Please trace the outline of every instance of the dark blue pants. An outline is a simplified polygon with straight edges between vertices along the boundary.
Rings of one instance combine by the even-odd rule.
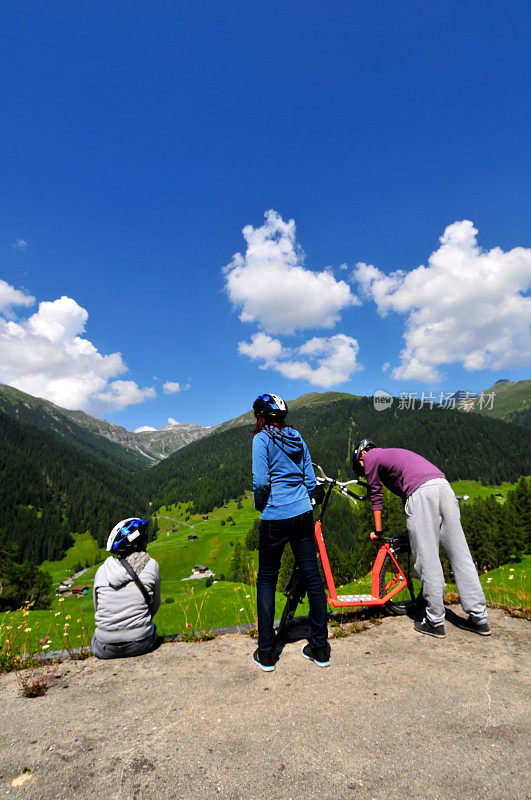
[[[327,611],[325,594],[317,563],[313,516],[309,511],[296,517],[280,520],[261,520],[259,540],[259,567],[257,581],[258,641],[259,649],[268,650],[274,647],[274,629],[275,593],[282,554],[286,544],[290,544],[307,593],[310,607],[311,638],[309,642],[316,647],[326,646],[327,642]]]
[[[107,659],[131,657],[141,655],[152,651],[157,648],[159,641],[156,627],[153,624],[153,629],[150,635],[143,639],[129,642],[113,643],[104,643],[100,641],[94,632],[91,644],[91,648],[93,655],[100,659]]]

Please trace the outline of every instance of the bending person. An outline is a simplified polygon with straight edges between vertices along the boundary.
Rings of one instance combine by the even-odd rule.
[[[147,522],[140,518],[129,518],[118,523],[110,533],[106,549],[112,553],[98,569],[95,576],[93,591],[96,627],[91,646],[93,654],[98,658],[107,659],[140,655],[155,649],[158,641],[157,631],[152,619],[160,605],[160,575],[158,563],[147,554]]]
[[[369,440],[363,438],[351,455],[353,470],[359,475],[364,475],[367,482],[374,515],[375,529],[370,538],[382,536],[383,485],[403,500],[415,569],[420,579],[426,607],[424,618],[415,622],[415,630],[442,639],[445,635],[445,610],[444,606],[445,580],[439,556],[439,545],[446,552],[453,570],[463,610],[470,615],[459,623],[460,627],[484,636],[490,635],[484,593],[461,525],[459,503],[448,481],[439,469],[421,456],[409,450],[396,448],[379,448]]]
[[[317,562],[312,509],[310,495],[316,484],[309,451],[299,432],[284,423],[288,410],[286,403],[277,395],[263,394],[252,404],[256,420],[252,449],[253,486],[255,508],[262,512],[259,533],[259,565],[257,583],[258,647],[253,656],[254,662],[265,671],[274,671],[276,662],[274,628],[275,594],[282,554],[286,544],[290,544],[308,596],[310,607],[311,637],[302,650],[302,655],[323,667],[329,666],[330,648],[328,641],[326,598]]]

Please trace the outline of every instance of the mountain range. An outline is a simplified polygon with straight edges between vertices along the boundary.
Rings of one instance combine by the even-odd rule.
[[[156,464],[187,445],[212,433],[251,424],[253,416],[251,411],[218,425],[206,427],[191,423],[179,423],[173,420],[159,430],[152,428],[140,428],[134,432],[79,411],[64,409],[46,400],[34,397],[10,386],[0,384],[0,410],[15,418],[29,423],[40,429],[56,436],[63,442],[92,456],[102,459],[118,469],[137,470]],[[531,379],[513,382],[503,378],[476,396],[469,410],[488,416],[531,427]],[[317,407],[324,404],[355,397],[347,393],[329,391],[322,393],[308,393],[288,403],[292,411],[305,407]],[[459,389],[453,396],[457,403],[472,395]],[[482,394],[485,399],[494,394],[493,401],[480,404],[478,399]]]
[[[122,427],[89,415],[84,412],[64,409],[46,400],[34,397],[12,387],[0,383],[0,410],[18,419],[29,423],[45,431],[53,433],[66,443],[91,454],[112,462],[116,466],[122,465],[128,468],[140,469],[148,465],[156,463],[187,444],[210,433],[215,427],[204,427],[190,423],[171,422],[160,430],[148,429],[132,432]]]

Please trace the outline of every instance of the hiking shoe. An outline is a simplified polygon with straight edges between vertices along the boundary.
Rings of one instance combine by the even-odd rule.
[[[464,619],[460,618],[458,622],[458,627],[468,631],[476,633],[483,636],[487,636],[491,635],[491,631],[489,626],[486,621],[481,622],[475,621],[470,615],[468,619]]]
[[[421,621],[415,621],[414,625],[415,631],[425,634],[430,635],[436,638],[446,638],[445,629],[443,624],[434,626],[425,618]]]
[[[315,647],[309,643],[302,648],[302,656],[313,661],[320,667],[328,667],[330,663],[330,646],[328,645],[320,647]]]
[[[273,650],[260,650],[259,648],[254,651],[253,658],[254,663],[258,665],[263,671],[269,672],[275,670],[276,658]]]

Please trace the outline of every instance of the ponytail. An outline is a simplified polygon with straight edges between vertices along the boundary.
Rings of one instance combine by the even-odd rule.
[[[269,429],[273,428],[281,432],[286,427],[284,421],[282,421],[267,419],[262,415],[258,415],[256,418],[256,422],[254,430],[251,432],[253,437],[254,436],[259,433],[266,428]]]

